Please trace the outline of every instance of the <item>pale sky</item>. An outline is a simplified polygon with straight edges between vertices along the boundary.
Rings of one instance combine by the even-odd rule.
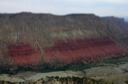
[[[128,16],[128,0],[0,0],[0,13],[10,13],[25,12],[42,13],[50,13],[59,15],[63,15],[71,13],[93,13],[100,16]]]

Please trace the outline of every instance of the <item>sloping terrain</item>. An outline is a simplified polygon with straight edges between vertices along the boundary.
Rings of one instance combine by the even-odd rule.
[[[27,44],[21,43],[17,45],[14,45],[8,46],[8,53],[11,59],[11,61],[12,59],[14,63],[19,64],[23,64],[21,63],[28,64],[35,64],[39,61],[37,60],[40,60],[39,52],[34,49],[29,45]]]
[[[103,38],[98,38],[82,39],[83,40],[79,39],[78,39],[74,41],[72,40],[68,40],[67,42],[59,41],[57,42],[59,43],[55,43],[55,45],[53,47],[47,48],[45,50],[46,57],[45,60],[50,61],[57,61],[59,60],[65,63],[72,63],[81,61],[85,63],[89,63],[94,62],[97,60],[101,60],[110,58],[119,57],[117,56],[124,52],[123,48],[118,47],[110,38],[105,37]],[[56,59],[57,58],[59,59]]]
[[[123,84],[123,83],[128,81],[128,65],[126,62],[125,64],[113,65],[100,66],[89,69],[87,69],[80,71],[73,71],[69,70],[65,71],[60,71],[44,73],[38,72],[30,72],[32,71],[24,72],[20,72],[17,74],[10,75],[6,74],[0,74],[0,83],[4,84],[4,83],[8,84],[12,83],[13,84],[17,84],[21,83],[26,84],[32,83],[39,84],[62,84],[66,82],[68,82],[68,84],[73,84],[75,81],[75,84],[91,84],[89,83],[96,84],[116,84],[120,83],[118,84]],[[84,79],[86,80],[83,80]]]
[[[0,14],[0,67],[4,67],[16,65],[22,66],[23,65],[29,66],[38,65],[44,64],[44,66],[51,66],[62,67],[68,64],[90,63],[95,62],[99,60],[122,57],[120,56],[127,54],[128,49],[128,23],[124,21],[124,19],[113,17],[103,17],[103,18],[96,16],[93,14],[71,14],[63,16],[58,16],[50,14],[41,14],[23,13],[20,13],[16,14]]]

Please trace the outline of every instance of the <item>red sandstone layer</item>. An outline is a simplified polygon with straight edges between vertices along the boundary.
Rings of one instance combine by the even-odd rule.
[[[85,63],[94,62],[98,60],[106,59],[116,57],[120,54],[124,52],[124,49],[121,48],[114,43],[110,38],[106,37],[102,38],[98,38],[86,39],[66,40],[68,41],[56,41],[54,46],[49,48],[46,48],[44,49],[46,57],[45,55],[45,61],[49,62],[50,63],[57,61],[58,61],[58,60],[63,62],[67,64],[76,62],[81,61]]]
[[[21,64],[19,65],[25,64],[29,64],[33,65],[37,63],[38,63],[39,59],[40,61],[40,56],[38,51],[37,51],[28,44],[22,43],[21,43],[17,45],[13,44],[8,47],[8,52],[10,57],[12,61],[12,63],[17,64]]]
[[[118,55],[124,53],[125,50],[122,48],[121,48],[114,43],[111,39],[107,37],[102,37],[104,38],[97,38],[83,39],[79,39],[71,40],[67,39],[66,41],[59,40],[55,41],[54,45],[51,47],[46,48],[42,48],[44,52],[45,53],[43,57],[44,57],[44,61],[48,63],[54,63],[58,61],[65,63],[63,64],[68,64],[78,62],[88,63],[98,61],[96,60],[101,60],[116,57],[120,56]],[[41,58],[39,51],[36,51],[39,49],[35,49],[33,48],[29,45],[24,43],[19,43],[21,44],[15,45],[13,44],[8,47],[9,55],[12,61],[12,63],[17,64],[30,64],[34,65],[34,64],[38,63]]]

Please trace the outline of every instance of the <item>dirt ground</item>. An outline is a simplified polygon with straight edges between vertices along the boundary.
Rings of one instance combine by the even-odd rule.
[[[84,71],[86,74],[86,76],[91,78],[98,79],[103,79],[108,81],[112,81],[116,83],[121,82],[128,81],[128,63],[124,63],[126,64],[114,65],[110,65],[99,67],[97,67],[85,70]]]
[[[31,81],[36,81],[42,78],[46,78],[47,76],[51,77],[52,76],[67,77],[70,76],[70,77],[74,76],[79,77],[86,77],[84,76],[89,77],[95,79],[103,79],[108,81],[112,81],[116,83],[121,82],[128,81],[128,63],[124,63],[126,64],[113,65],[109,65],[97,67],[89,69],[86,69],[82,71],[70,71],[72,70],[62,71],[51,72],[45,73],[33,72],[27,71],[29,72],[21,72],[17,74],[13,75],[5,74],[0,74],[0,80],[3,80],[12,82],[16,82]]]

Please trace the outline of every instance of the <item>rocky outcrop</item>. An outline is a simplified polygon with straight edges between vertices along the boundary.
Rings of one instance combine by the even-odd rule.
[[[58,61],[63,62],[68,64],[73,63],[79,63],[79,61],[85,63],[90,63],[98,61],[96,60],[101,60],[111,58],[116,58],[123,53],[127,53],[126,52],[123,48],[119,47],[116,43],[109,38],[108,37],[104,37],[102,38],[96,38],[84,39],[68,40],[64,42],[65,41],[57,41],[53,47],[46,48],[44,49],[45,53],[45,55],[46,55],[44,59],[48,62],[51,63]]]
[[[101,83],[105,84],[103,83],[108,84],[115,84],[113,82],[109,82],[102,80],[95,80],[90,78],[82,77],[84,78],[74,77],[60,77],[62,78],[58,77],[46,77],[48,78],[43,79],[45,78],[42,78],[35,82],[31,81],[23,82],[15,82],[3,81],[5,80],[1,81],[0,82],[2,84],[20,84],[18,83],[23,84],[27,84],[31,83],[38,84],[100,84],[98,83],[102,84]]]
[[[12,62],[12,63],[17,64],[21,64],[19,65],[26,64],[35,65],[37,62],[38,64],[38,62],[40,59],[39,52],[31,47],[29,44],[27,44],[21,43],[17,45],[13,44],[15,45],[12,44],[8,46],[8,55],[9,55]]]
[[[59,64],[58,66],[61,66],[69,64],[82,62],[83,63],[88,63],[95,62],[98,60],[100,60],[112,58],[117,58],[125,54],[127,54],[128,49],[128,38],[127,40],[128,34],[128,23],[123,20],[125,19],[121,19],[114,17],[106,17],[102,18],[94,15],[95,14],[71,14],[63,16],[58,16],[50,14],[40,14],[24,13],[21,13],[17,14],[0,14],[0,58],[8,60],[9,62],[5,63],[7,62],[0,60],[0,66],[8,66],[9,64],[14,65],[36,65],[46,63],[46,65],[44,66],[50,65],[57,66],[57,64]]]

